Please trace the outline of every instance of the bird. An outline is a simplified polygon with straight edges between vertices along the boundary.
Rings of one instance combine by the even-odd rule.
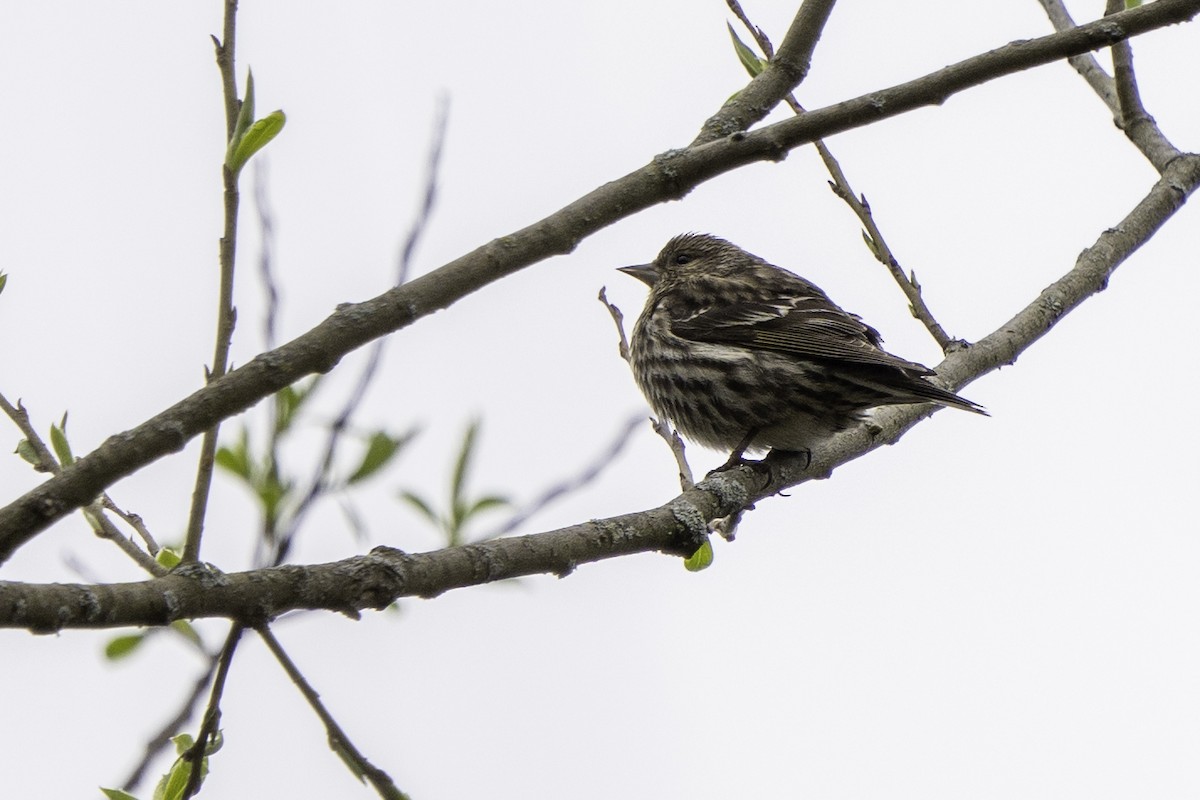
[[[867,418],[865,412],[878,406],[931,403],[986,415],[983,407],[927,380],[933,370],[885,351],[878,331],[836,304],[818,286],[715,235],[687,232],[671,239],[651,263],[618,268],[649,286],[649,297],[633,329],[628,355],[635,380],[654,412],[670,421],[681,435],[702,445],[731,453],[725,467],[745,462],[744,454],[775,450],[810,454],[817,443]]]

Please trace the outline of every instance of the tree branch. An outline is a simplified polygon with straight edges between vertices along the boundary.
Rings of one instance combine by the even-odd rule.
[[[353,770],[356,776],[369,782],[379,795],[386,800],[409,800],[408,795],[399,790],[386,772],[375,766],[359,751],[321,701],[319,695],[307,681],[283,648],[268,626],[264,624],[255,628],[290,679],[305,698],[326,729],[329,745]]]
[[[380,338],[373,342],[365,365],[348,397],[330,425],[326,436],[323,455],[307,488],[291,515],[286,528],[274,543],[274,550],[269,563],[274,564],[282,563],[286,558],[303,521],[313,506],[328,491],[328,479],[340,447],[352,419],[364,400],[382,362],[386,339]],[[439,103],[426,162],[427,172],[421,196],[421,203],[402,245],[395,273],[395,285],[407,283],[416,249],[431,220],[437,195],[438,178],[448,123],[448,101],[443,97]]]
[[[231,628],[218,659],[209,700],[200,729],[191,748],[182,756],[191,762],[191,769],[182,793],[184,800],[193,797],[199,790],[204,776],[202,766],[210,744],[215,741],[218,734],[221,714],[220,705],[232,660],[244,629],[241,624],[235,623]]]
[[[650,415],[649,420],[653,430],[668,446],[676,462],[682,491],[686,491],[694,487],[695,483],[691,469],[686,457],[684,441],[664,418]],[[619,354],[633,370],[630,361],[630,350],[623,323],[624,317],[620,309],[607,299],[606,288],[602,286],[598,298],[608,311],[618,332],[619,340]]]
[[[1142,105],[1133,75],[1131,50],[1127,42],[1114,45],[1113,52],[1115,79],[1108,75],[1092,55],[1073,56],[1067,60],[1089,84],[1113,114],[1114,122],[1160,173],[1172,159],[1180,155],[1180,151],[1171,144]],[[1061,0],[1039,0],[1057,31],[1072,30],[1076,25]],[[1112,15],[1121,3],[1108,2],[1106,13]]]
[[[864,227],[862,234],[865,243],[872,254],[889,272],[908,300],[911,314],[925,326],[944,354],[962,343],[949,335],[936,319],[926,303],[914,271],[906,273],[892,251],[875,220],[867,199],[853,190],[840,164],[821,138],[813,143],[832,180],[828,183],[836,196],[849,206]],[[764,53],[770,58],[774,51],[769,38],[763,30],[752,23],[737,0],[727,0],[727,5],[753,36]],[[796,115],[807,112],[790,92],[784,99]]]
[[[834,4],[834,0],[804,0],[782,42],[778,51],[773,54],[765,69],[742,90],[729,99],[717,113],[705,122],[692,147],[747,129],[756,122],[762,119],[806,77],[814,49]]]
[[[0,627],[17,627],[48,634],[66,628],[100,628],[135,625],[163,625],[181,618],[227,617],[255,624],[294,609],[326,609],[354,615],[366,608],[382,609],[403,596],[434,597],[448,590],[533,574],[569,575],[579,564],[647,551],[689,556],[706,534],[708,521],[731,515],[790,486],[829,476],[835,468],[893,441],[937,409],[926,404],[878,408],[870,421],[843,432],[813,450],[810,458],[773,452],[758,464],[743,465],[715,474],[656,509],[588,522],[554,531],[410,555],[387,547],[338,562],[305,567],[292,565],[219,576],[195,569],[137,583],[92,585],[0,583]],[[1177,211],[1200,185],[1200,155],[1184,155],[1173,162],[1134,209],[1079,256],[1073,268],[994,332],[968,348],[952,352],[936,369],[941,382],[955,389],[985,373],[1011,363],[1083,301],[1106,288],[1109,276]]]
[[[191,689],[178,710],[148,741],[144,749],[142,758],[125,779],[119,785],[131,793],[141,783],[153,759],[170,745],[172,739],[191,718],[201,697],[213,676],[220,656],[219,652],[211,657],[209,665],[194,682]]]
[[[157,543],[138,515],[124,512],[104,493],[99,498],[83,507],[84,517],[97,537],[110,540],[151,575],[163,575],[168,571],[153,558],[159,549]],[[35,429],[24,406],[19,399],[16,405],[12,405],[4,395],[0,392],[0,408],[20,430],[38,462],[32,467],[36,471],[58,475],[63,468]],[[132,526],[142,537],[150,550],[149,554],[121,532],[105,513],[106,509],[111,510]]]
[[[1200,0],[1160,0],[1065,32],[1010,44],[911,81],[746,133],[738,133],[702,146],[664,153],[643,168],[602,186],[541,221],[481,247],[428,274],[367,301],[343,307],[314,329],[216,380],[132,430],[110,437],[100,448],[0,510],[0,561],[7,560],[22,544],[77,507],[86,504],[110,484],[162,456],[182,449],[192,437],[308,374],[329,371],[343,355],[376,338],[394,332],[492,282],[550,256],[570,252],[582,238],[654,204],[680,197],[702,182],[746,164],[784,158],[790,149],[823,137],[944,100],[955,93],[995,78],[1101,47],[1164,25],[1185,21],[1200,12]]]
[[[218,253],[218,295],[217,320],[212,365],[206,375],[206,382],[211,384],[226,374],[236,318],[233,302],[238,213],[240,198],[236,174],[224,163],[222,169],[224,225]],[[220,420],[215,420],[203,433],[182,555],[184,563],[196,563],[199,559],[201,541],[214,469]],[[217,45],[217,61],[221,77],[227,115],[226,143],[232,137],[240,103],[237,94],[235,68],[236,0],[226,0],[224,21],[223,42]]]

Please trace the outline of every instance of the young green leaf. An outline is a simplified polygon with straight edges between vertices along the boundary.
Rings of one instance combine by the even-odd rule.
[[[180,563],[181,559],[181,554],[175,549],[171,547],[162,547],[155,556],[155,560],[162,566],[168,569],[172,569]]]
[[[198,648],[202,649],[203,641],[190,622],[186,620],[176,620],[170,623],[170,628],[174,630],[186,640]]]
[[[411,491],[401,491],[398,496],[427,518],[431,523],[438,527],[442,527],[442,522],[430,504],[425,500]]]
[[[368,527],[362,515],[347,495],[343,495],[338,498],[338,505],[346,522],[346,526],[353,539],[361,543],[366,541],[368,534]]]
[[[159,782],[155,789],[153,800],[181,800],[192,768],[192,763],[183,757],[193,746],[194,738],[189,734],[184,733],[171,738],[179,755],[170,770]],[[211,741],[206,745],[204,754],[199,761],[200,778],[201,784],[208,774],[208,757],[218,751],[223,743],[223,736],[219,730]]]
[[[738,36],[731,24],[727,23],[727,27],[729,31],[737,57],[752,78],[760,74],[765,68],[768,62],[756,55]]]
[[[252,71],[248,68],[245,95],[240,107],[238,116],[228,144],[226,161],[228,165],[237,144],[242,139],[254,120],[255,108],[255,100],[254,81]]]
[[[465,483],[480,424],[478,418],[470,422],[464,435],[463,442],[453,471],[450,496],[451,502],[455,510],[460,511],[465,502],[463,498]]]
[[[135,796],[119,789],[113,789],[101,787],[100,789],[109,800],[138,800]]]
[[[255,492],[263,506],[265,516],[269,519],[277,519],[279,510],[284,500],[290,495],[292,486],[290,482],[281,480],[276,470],[269,470],[256,480],[254,487]]]
[[[292,386],[287,386],[275,393],[275,433],[281,433],[290,428],[296,412],[301,402],[300,393]]]
[[[377,431],[371,436],[366,450],[358,467],[346,480],[347,485],[354,484],[371,476],[384,467],[407,441],[409,437],[392,437],[382,431]]]
[[[0,272],[0,293],[2,293],[6,285],[7,281],[7,274]]]
[[[40,471],[46,471],[46,468],[41,463],[36,451],[30,442],[26,439],[22,439],[18,444],[16,450],[14,451],[17,455]]]
[[[712,564],[714,557],[714,553],[710,541],[706,538],[703,545],[684,561],[684,566],[688,571],[697,572],[706,569]]]
[[[205,746],[205,757],[213,755],[221,750],[224,744],[223,731],[218,729],[214,735]]]
[[[180,800],[186,787],[192,768],[192,764],[181,757],[172,764],[170,769],[160,780],[156,786],[153,795],[153,800]]]
[[[65,412],[61,422],[61,426],[54,424],[51,425],[50,434],[51,445],[60,463],[64,468],[74,463],[74,457],[65,433],[67,417]]]
[[[511,504],[507,498],[497,495],[488,495],[475,499],[468,497],[467,483],[481,425],[479,420],[475,419],[468,424],[452,470],[448,506],[442,514],[436,511],[432,503],[409,491],[401,491],[398,496],[411,505],[436,526],[445,538],[447,546],[452,547],[466,543],[465,530],[468,522],[476,515],[489,509]]]
[[[272,112],[265,117],[254,122],[240,139],[235,142],[227,159],[227,166],[234,175],[238,174],[251,157],[273,140],[283,128],[286,122],[286,116],[282,110],[277,110]]]
[[[114,661],[124,658],[130,655],[144,642],[146,637],[144,633],[117,636],[110,640],[105,647],[104,654],[107,659]]]
[[[509,506],[511,503],[507,498],[495,495],[479,498],[471,505],[463,516],[464,521],[471,518],[477,514],[492,508]]]
[[[234,446],[220,446],[215,455],[215,462],[217,466],[246,481],[250,481],[252,472],[249,453],[248,432],[244,427],[238,441]]]

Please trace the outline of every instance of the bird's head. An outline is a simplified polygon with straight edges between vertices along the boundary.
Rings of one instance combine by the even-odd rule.
[[[735,275],[746,269],[746,265],[760,260],[727,241],[709,234],[687,233],[671,238],[652,263],[619,268],[619,270],[640,280],[653,289],[680,283],[687,283],[696,278],[721,278]]]

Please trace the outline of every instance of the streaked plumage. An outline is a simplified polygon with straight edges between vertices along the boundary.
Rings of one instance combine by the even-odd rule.
[[[926,380],[932,370],[884,351],[877,331],[837,306],[817,286],[713,235],[687,233],[671,239],[651,264],[620,269],[649,285],[651,294],[633,330],[630,356],[637,383],[656,413],[669,419],[684,436],[715,449],[733,450],[747,444],[750,450],[776,449],[800,451],[862,419],[863,412],[876,406],[930,402],[986,414],[980,406]]]

